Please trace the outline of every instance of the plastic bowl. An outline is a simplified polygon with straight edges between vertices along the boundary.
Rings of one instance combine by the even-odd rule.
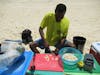
[[[76,64],[82,59],[82,55],[80,51],[74,48],[70,47],[66,47],[62,48],[59,52],[59,56],[60,55],[63,62],[67,65],[72,66]],[[69,60],[65,60],[63,57],[64,53],[65,55],[66,53],[70,53],[74,55],[76,58],[77,56],[77,60],[73,61]]]

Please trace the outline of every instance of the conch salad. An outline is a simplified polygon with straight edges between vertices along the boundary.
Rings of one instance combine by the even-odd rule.
[[[66,53],[61,57],[64,59],[68,61],[74,61],[79,59],[74,55],[75,54],[70,53]]]

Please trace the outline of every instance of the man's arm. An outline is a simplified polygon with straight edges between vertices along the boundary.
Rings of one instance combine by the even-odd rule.
[[[61,40],[61,45],[70,46],[71,47],[75,47],[75,45],[71,42],[67,40],[67,43],[65,43],[66,41],[65,42],[66,38],[67,37],[63,37]]]
[[[49,46],[49,45],[44,36],[43,28],[40,27],[39,30],[40,35],[44,42],[44,45],[47,49]]]
[[[43,28],[39,27],[39,31],[40,35],[43,40],[44,42],[45,40],[44,35]]]
[[[63,45],[65,40],[66,40],[66,37],[62,37],[61,42],[60,40],[61,45]]]

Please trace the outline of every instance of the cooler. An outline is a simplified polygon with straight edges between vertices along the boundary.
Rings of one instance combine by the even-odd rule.
[[[31,68],[31,66],[35,66],[35,70],[41,70],[46,71],[50,71],[63,72],[63,65],[61,59],[60,61],[60,57],[58,54],[57,56],[53,54],[35,54],[35,59],[33,56],[33,60],[32,60],[28,69],[30,70]],[[42,62],[42,63],[41,64],[41,62]]]
[[[55,54],[50,54],[46,53],[48,54],[35,54],[35,56],[34,56],[32,61],[31,62],[27,71],[27,74],[32,75],[63,75],[63,65],[61,60],[60,59],[59,55],[56,56]],[[34,66],[33,70],[31,67],[33,67]]]
[[[93,54],[93,55],[99,64],[100,66],[100,42],[95,42],[93,43],[92,44],[90,49],[90,53]]]

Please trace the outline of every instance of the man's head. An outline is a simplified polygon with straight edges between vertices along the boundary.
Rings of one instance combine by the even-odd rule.
[[[56,6],[55,13],[56,21],[59,22],[60,22],[63,17],[64,17],[66,10],[66,6],[63,4],[59,4]]]

